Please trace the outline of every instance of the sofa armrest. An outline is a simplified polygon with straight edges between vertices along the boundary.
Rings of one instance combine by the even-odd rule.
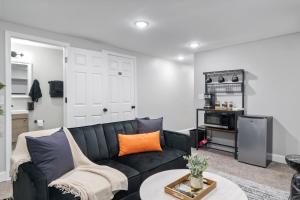
[[[13,182],[14,196],[14,200],[48,200],[49,198],[48,186],[46,177],[40,169],[31,162],[27,162],[19,166],[19,171],[17,176],[17,180]]]
[[[165,130],[163,131],[166,142],[166,146],[172,148],[178,149],[183,151],[187,153],[189,156],[191,153],[191,148],[190,137],[191,136],[180,133],[172,131]]]

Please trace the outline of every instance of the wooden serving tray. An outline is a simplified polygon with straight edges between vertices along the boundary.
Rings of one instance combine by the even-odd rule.
[[[193,191],[189,184],[190,173],[186,175],[173,182],[166,186],[165,185],[164,191],[172,196],[182,200],[199,200],[203,198],[204,197],[215,188],[216,188],[217,183],[215,181],[205,178],[203,178],[203,188],[197,191]],[[180,188],[184,187],[182,188],[188,188],[189,186],[189,192],[188,193],[180,191]]]

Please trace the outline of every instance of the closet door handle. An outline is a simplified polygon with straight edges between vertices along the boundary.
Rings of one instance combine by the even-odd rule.
[[[107,112],[109,110],[107,108],[103,108],[103,112]]]
[[[131,106],[132,109],[135,109],[137,107],[135,106]]]

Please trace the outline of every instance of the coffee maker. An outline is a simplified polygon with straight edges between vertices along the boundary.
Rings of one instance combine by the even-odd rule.
[[[205,93],[207,94],[204,94],[205,105],[204,106],[205,109],[214,109],[215,107],[215,94],[211,94]]]

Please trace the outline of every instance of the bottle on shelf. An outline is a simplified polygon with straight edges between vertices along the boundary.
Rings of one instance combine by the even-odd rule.
[[[218,99],[215,103],[215,110],[221,110],[221,104],[219,100]]]

